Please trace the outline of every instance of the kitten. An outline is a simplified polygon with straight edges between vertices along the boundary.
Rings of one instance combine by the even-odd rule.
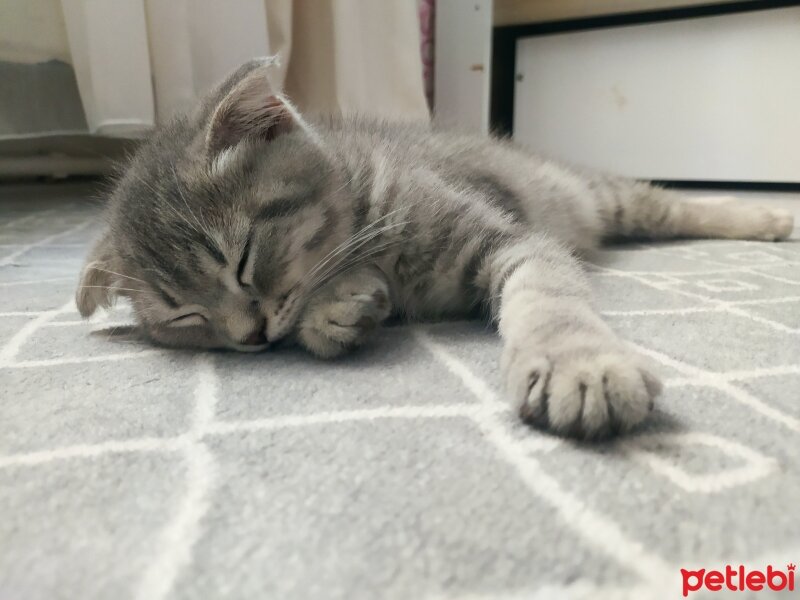
[[[647,417],[661,386],[642,360],[601,319],[592,307],[589,286],[576,255],[611,237],[710,237],[775,240],[789,236],[794,223],[789,213],[733,203],[722,206],[690,202],[675,193],[623,178],[577,171],[533,155],[504,140],[433,132],[425,125],[380,122],[362,118],[306,120],[268,82],[269,60],[246,63],[192,113],[165,126],[140,148],[115,186],[107,211],[108,229],[92,252],[82,273],[76,304],[84,317],[121,295],[130,298],[141,330],[157,344],[256,351],[289,337],[320,357],[332,357],[361,344],[391,314],[424,320],[481,313],[497,324],[504,343],[503,367],[508,392],[525,421],[563,435],[593,439],[630,428]]]

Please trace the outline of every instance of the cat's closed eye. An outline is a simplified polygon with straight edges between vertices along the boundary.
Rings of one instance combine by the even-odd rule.
[[[170,327],[184,327],[204,325],[208,321],[206,317],[199,313],[188,313],[170,320],[167,324]]]
[[[236,278],[239,285],[243,287],[250,287],[252,283],[252,265],[250,260],[251,256],[251,251],[252,233],[247,240],[238,264]]]

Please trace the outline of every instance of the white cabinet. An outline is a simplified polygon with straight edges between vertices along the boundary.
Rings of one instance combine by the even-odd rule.
[[[466,131],[485,133],[489,130],[489,73],[491,58],[493,0],[437,0],[436,6],[435,57],[435,99],[434,118],[441,127],[454,127]]]
[[[800,182],[800,6],[656,23],[520,38],[517,48],[517,78],[514,101],[514,137],[529,147],[563,159],[632,176],[660,179],[715,181]]]

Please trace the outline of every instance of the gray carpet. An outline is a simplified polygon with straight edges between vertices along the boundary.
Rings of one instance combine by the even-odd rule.
[[[124,307],[82,324],[70,299],[89,238],[98,231],[97,211],[79,186],[37,190],[5,190],[0,211],[0,599],[317,598],[321,599],[682,598],[680,569],[719,568],[725,565],[783,569],[800,556],[800,243],[703,242],[621,247],[599,253],[592,269],[600,308],[615,327],[655,360],[667,384],[654,418],[633,437],[603,446],[581,446],[542,435],[518,424],[499,393],[497,338],[480,323],[454,323],[389,329],[365,352],[328,364],[292,351],[259,355],[169,352],[98,334],[130,319]]]

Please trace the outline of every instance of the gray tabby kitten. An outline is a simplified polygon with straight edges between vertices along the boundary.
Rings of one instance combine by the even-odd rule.
[[[157,344],[258,352],[287,336],[320,357],[332,357],[361,344],[390,314],[422,320],[481,313],[497,324],[505,346],[503,364],[508,393],[526,421],[564,435],[595,439],[634,426],[646,417],[661,386],[642,361],[601,319],[592,307],[589,287],[576,255],[611,237],[711,237],[775,240],[789,236],[794,222],[788,213],[733,203],[709,206],[642,183],[605,175],[582,173],[535,156],[503,140],[432,132],[427,126],[356,118],[307,121],[268,82],[269,60],[248,62],[212,93],[192,115],[176,119],[141,147],[113,190],[107,214],[108,230],[89,256],[77,295],[78,309],[86,317],[119,295],[129,297],[142,331]]]

